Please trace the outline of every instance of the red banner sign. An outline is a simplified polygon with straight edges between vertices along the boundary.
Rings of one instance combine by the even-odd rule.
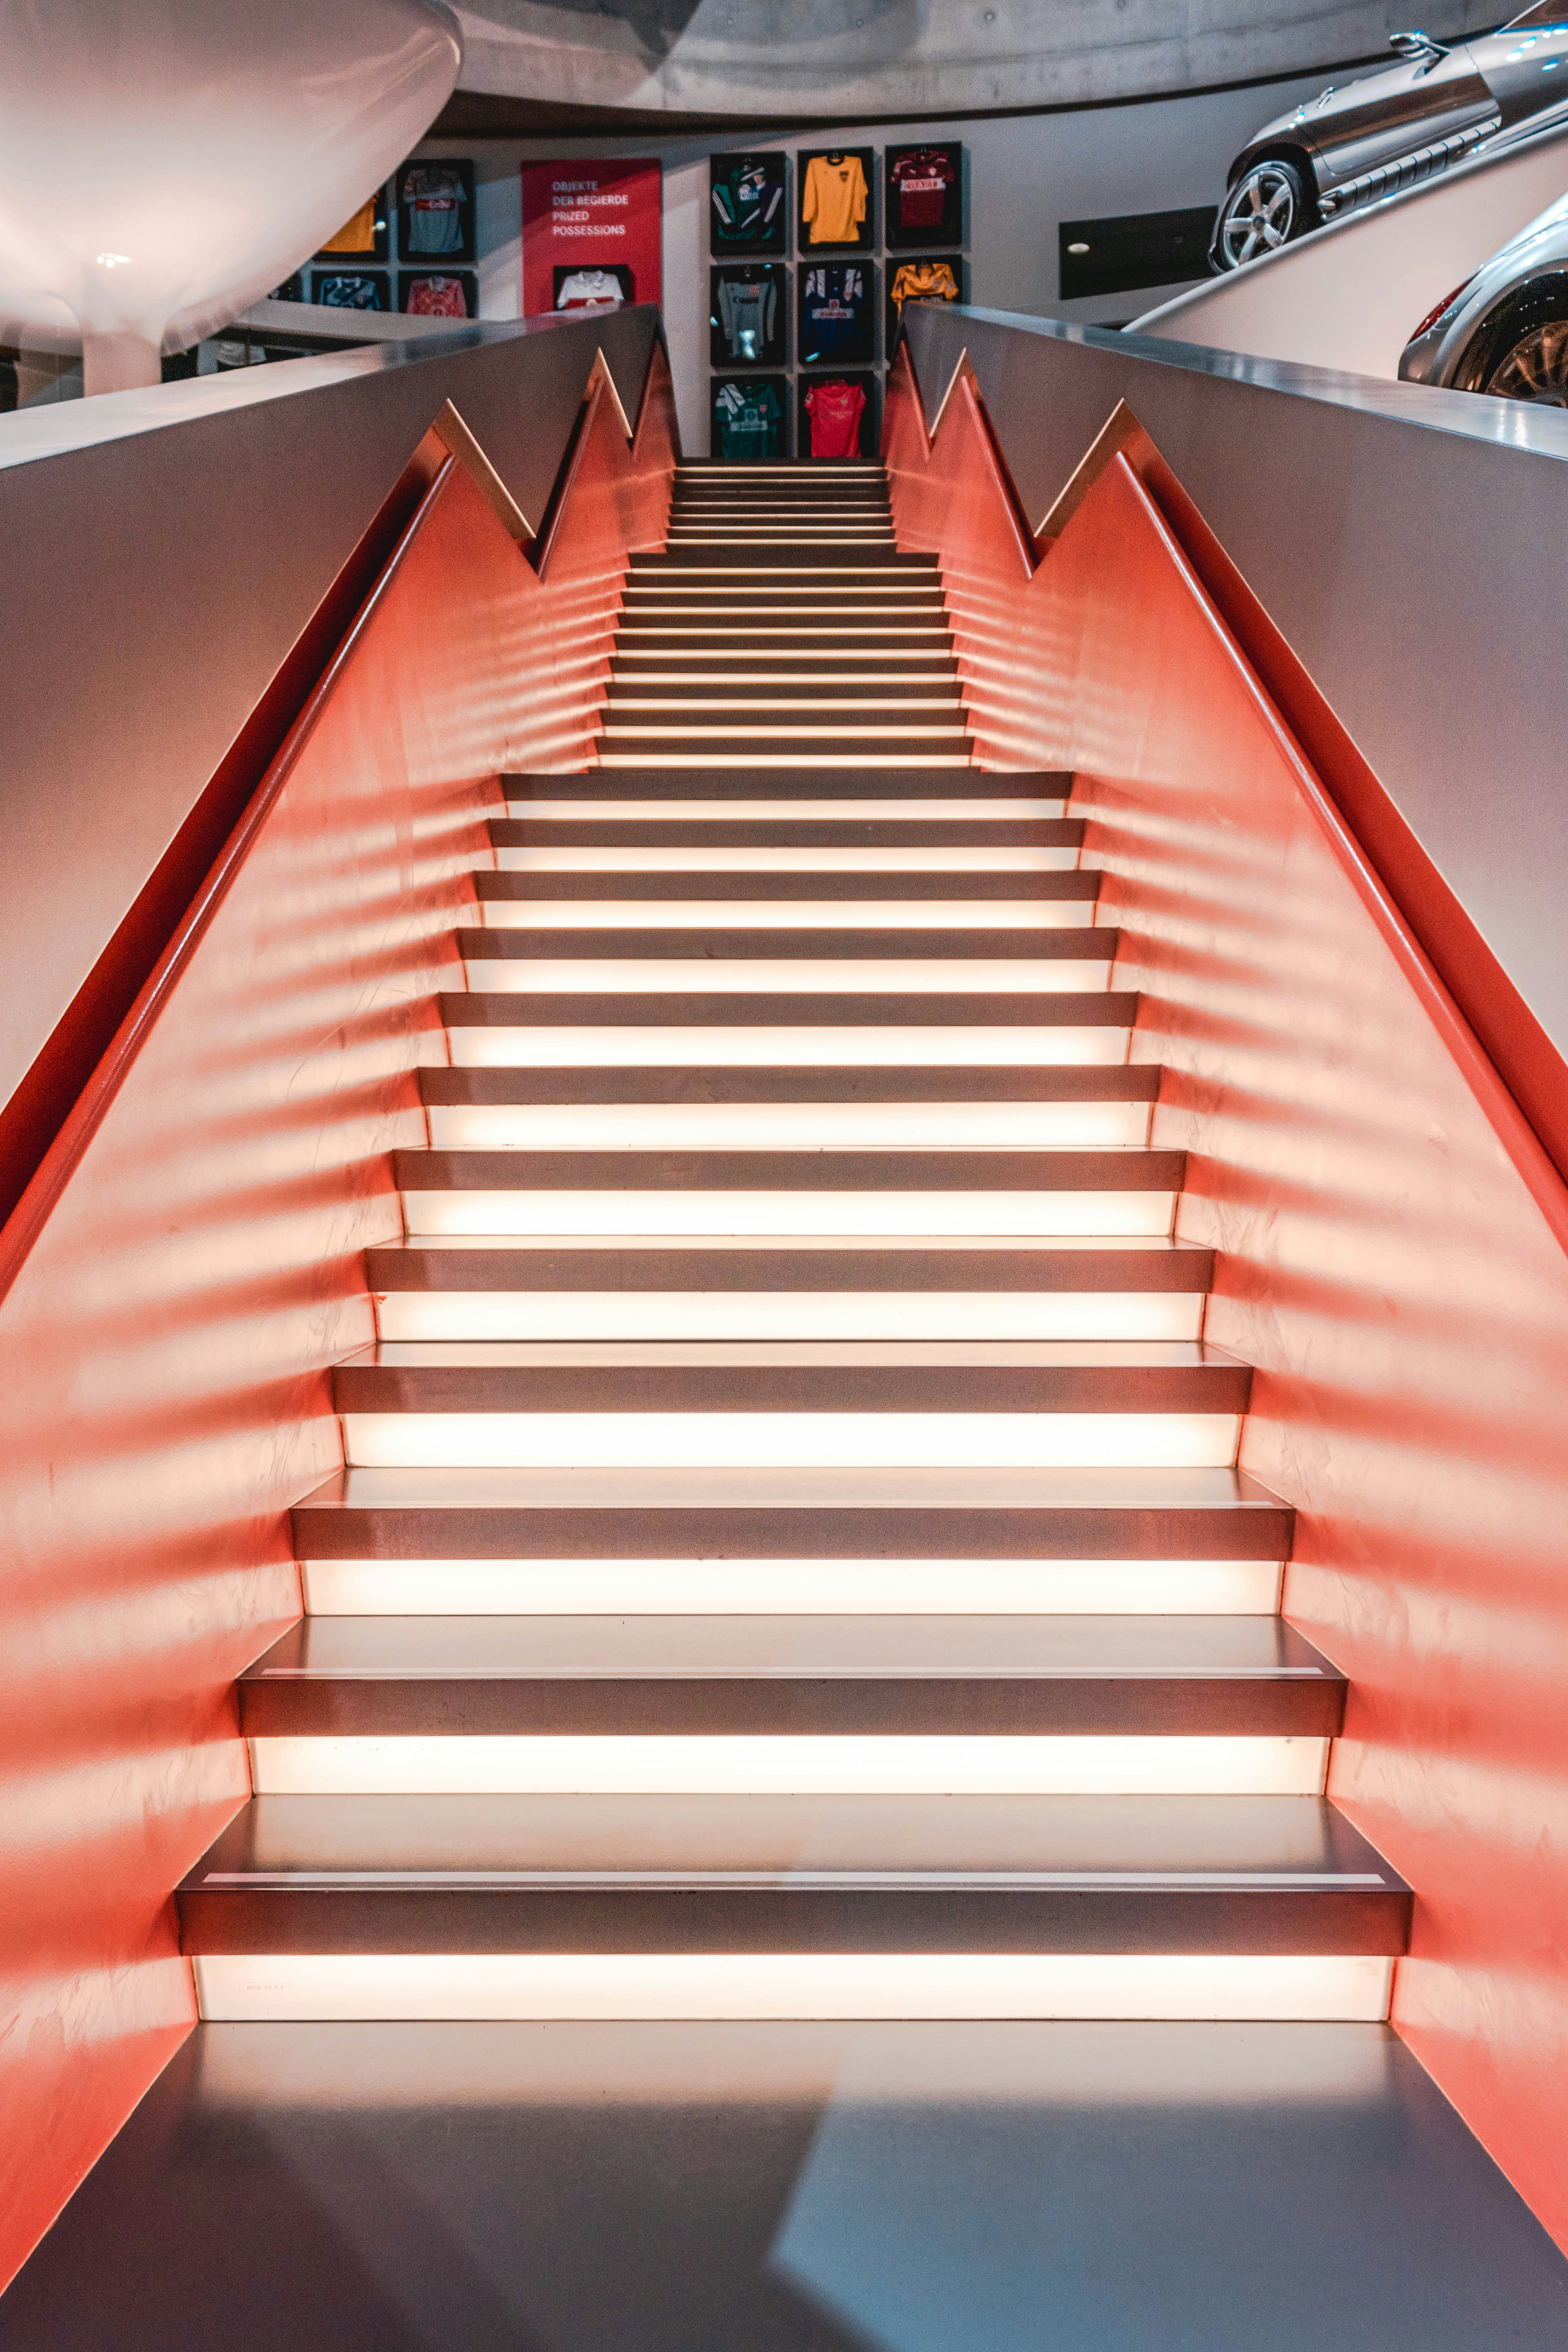
[[[655,159],[578,160],[525,163],[521,168],[523,312],[526,317],[614,300],[658,301],[661,291],[661,164]]]

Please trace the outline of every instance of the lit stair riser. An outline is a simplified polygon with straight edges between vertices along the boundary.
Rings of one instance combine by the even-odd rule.
[[[429,1106],[430,1144],[446,1150],[811,1149],[1142,1149],[1147,1142],[1152,1108],[1149,1103],[889,1103],[858,1104],[500,1105]]]
[[[665,1067],[699,1064],[730,1067],[806,1066],[868,1068],[947,1066],[957,1058],[980,1066],[1119,1067],[1128,1061],[1131,1030],[1105,1024],[1029,1027],[805,1026],[782,1024],[775,1028],[592,1024],[520,1024],[515,1028],[503,1024],[454,1025],[449,1035],[451,1066],[468,1068]],[[574,1229],[573,1218],[554,1230]]]
[[[1394,1961],[1381,1955],[988,1954],[606,1954],[204,1955],[195,1960],[200,2014],[208,2021],[372,2019],[1208,2019],[1380,2021],[1387,2015]]]
[[[993,1559],[853,1557],[832,1559],[308,1559],[302,1563],[306,1610],[313,1616],[561,1614],[954,1615],[1274,1615],[1279,1608],[1283,1564],[1266,1559]]]
[[[1224,1467],[1235,1463],[1241,1416],[1226,1412],[1100,1413],[655,1412],[349,1412],[342,1415],[346,1459],[351,1466],[536,1467],[605,1465],[647,1467],[880,1465]]]
[[[756,898],[712,899],[582,898],[479,902],[485,929],[538,931],[595,927],[618,929],[722,923],[726,929],[973,929],[978,930],[1017,929],[1083,929],[1094,925],[1095,903],[1088,899],[966,899],[944,897],[931,899],[768,898],[766,879],[759,876]]]
[[[481,1736],[453,1737],[259,1737],[248,1741],[257,1793],[473,1792],[853,1793],[1181,1794],[1317,1795],[1323,1787],[1329,1741],[1312,1737],[788,1737]]]
[[[1177,1195],[1168,1192],[566,1192],[519,1191],[407,1191],[403,1194],[406,1228],[411,1235],[531,1236],[554,1234],[703,1236],[770,1235],[920,1236],[1170,1236]]]
[[[717,800],[671,795],[665,799],[619,798],[608,793],[508,800],[509,818],[542,824],[591,822],[595,825],[679,822],[712,828],[712,839],[690,845],[694,847],[724,847],[726,827],[761,822],[787,824],[863,822],[883,825],[940,823],[972,827],[983,847],[988,824],[1028,821],[1065,823],[1065,803],[1058,796],[1015,794],[983,800],[932,792],[919,798],[841,794],[829,799],[780,793],[759,797],[729,796]],[[874,841],[868,845],[874,870],[881,870],[886,849],[894,848],[891,865],[898,866],[897,844]],[[1064,863],[1076,868],[1079,852],[1072,847]]]
[[[1077,851],[1046,845],[989,845],[982,841],[965,846],[910,845],[874,849],[846,845],[730,845],[720,836],[711,842],[689,846],[661,842],[553,842],[546,837],[523,845],[504,845],[496,851],[496,869],[501,873],[690,874],[718,873],[755,875],[765,896],[766,877],[772,874],[869,875],[901,874],[1033,876],[1077,871]]]
[[[479,992],[714,992],[952,993],[1105,992],[1112,966],[1105,958],[1001,959],[977,955],[962,959],[788,957],[616,957],[611,961],[588,958],[468,957],[465,966],[468,988]]]
[[[764,1339],[1079,1339],[1190,1341],[1200,1338],[1205,1301],[1200,1294],[1173,1292],[727,1293],[718,1288],[706,1292],[397,1291],[376,1296],[378,1334],[384,1340]]]

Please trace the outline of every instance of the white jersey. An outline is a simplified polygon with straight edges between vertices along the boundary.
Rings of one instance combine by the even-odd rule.
[[[563,280],[556,304],[559,309],[622,300],[623,292],[620,281],[612,272],[602,268],[586,268],[574,272]]]

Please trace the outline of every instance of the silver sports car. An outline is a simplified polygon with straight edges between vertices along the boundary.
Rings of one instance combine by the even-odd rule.
[[[1467,282],[1446,296],[1415,330],[1400,360],[1402,379],[1552,406],[1568,407],[1568,202],[1566,198],[1498,252]]]
[[[1354,208],[1432,176],[1476,152],[1484,142],[1534,121],[1568,97],[1568,0],[1542,0],[1500,29],[1447,46],[1417,30],[1391,37],[1402,63],[1335,88],[1263,127],[1230,167],[1227,194],[1218,212],[1210,258],[1215,271],[1229,271]]]

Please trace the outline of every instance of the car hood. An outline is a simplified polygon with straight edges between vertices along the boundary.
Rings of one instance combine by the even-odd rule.
[[[1394,98],[1416,85],[1427,70],[1419,60],[1401,60],[1392,66],[1341,84],[1331,85],[1313,99],[1264,125],[1247,142],[1247,153],[1283,137],[1290,142],[1312,144],[1317,128],[1332,122],[1336,116],[1384,98]]]

